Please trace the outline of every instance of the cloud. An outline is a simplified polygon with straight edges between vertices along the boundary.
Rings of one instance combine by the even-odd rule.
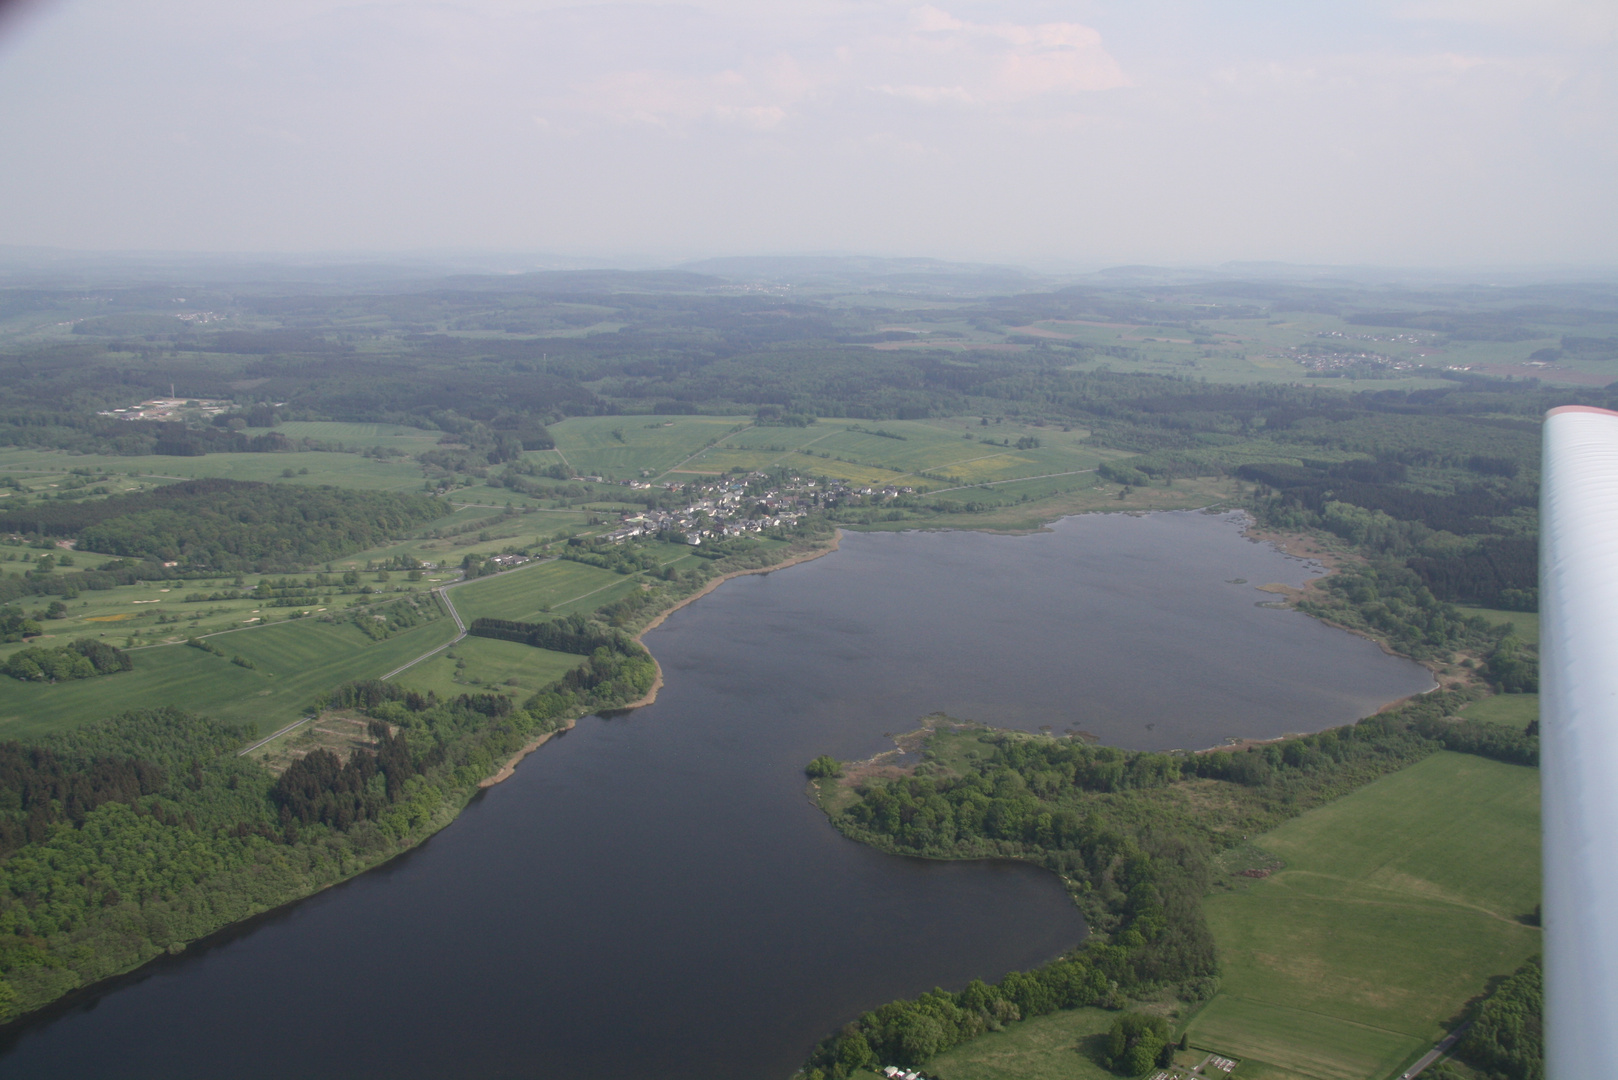
[[[628,70],[609,73],[575,84],[550,103],[554,109],[591,115],[616,123],[672,128],[691,123],[715,122],[757,131],[768,131],[780,127],[790,116],[789,110],[814,89],[814,81],[805,77],[798,63],[790,56],[779,56],[768,62],[694,75],[655,69]]]
[[[1618,42],[1618,5],[1609,0],[1416,0],[1395,9],[1396,17],[1413,21],[1442,22],[1511,29],[1537,36],[1553,36],[1584,45],[1603,45]]]
[[[872,88],[879,92],[925,105],[932,105],[948,103],[971,104],[978,100],[964,86],[929,86],[907,85],[901,86],[881,85]]]
[[[743,51],[770,59],[693,55],[670,37],[663,49],[632,32],[613,37],[645,62],[635,67],[611,66],[574,83],[546,108],[562,107],[615,122],[674,128],[686,124],[718,122],[762,132],[778,130],[811,103],[841,101],[863,92],[924,106],[1011,106],[1131,85],[1095,29],[1076,23],[973,23],[931,5],[886,18],[836,19],[807,28],[804,41],[771,41],[792,36],[791,29],[768,19],[730,20],[729,32],[751,42]]]
[[[931,5],[913,9],[910,32],[897,38],[878,38],[868,44],[867,52],[875,66],[899,69],[918,68],[933,78],[877,83],[873,90],[925,104],[1013,104],[1051,96],[1108,90],[1132,85],[1118,63],[1103,45],[1099,31],[1079,23],[975,23]]]
[[[586,252],[840,247],[1001,258],[1272,258],[1398,260],[1610,257],[1618,247],[1618,71],[1614,0],[1377,0],[1365,5],[1220,5],[1188,0],[798,0],[787,6],[720,0],[293,0],[267,5],[219,5],[216,0],[49,0],[0,41],[0,141],[24,167],[0,173],[0,243],[157,247],[528,246]]]

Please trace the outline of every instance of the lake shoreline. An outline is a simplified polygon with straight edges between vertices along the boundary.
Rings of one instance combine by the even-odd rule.
[[[843,529],[835,529],[829,544],[798,553],[778,563],[763,567],[731,571],[708,582],[700,589],[656,615],[633,639],[644,647],[643,638],[678,610],[711,593],[724,583],[738,577],[770,573],[822,557],[839,550]],[[559,729],[540,735],[517,751],[492,775],[479,782],[478,789],[488,789],[510,778],[521,761],[544,745],[555,735],[571,730],[577,723],[577,717],[569,717]],[[631,702],[614,707],[614,711],[636,709],[653,703],[664,684],[662,667],[648,648],[655,670],[653,681],[646,694]]]

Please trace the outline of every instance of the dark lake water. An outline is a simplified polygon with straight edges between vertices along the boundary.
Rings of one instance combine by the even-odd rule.
[[[1197,747],[1341,724],[1432,684],[1423,669],[1293,612],[1261,608],[1263,582],[1302,584],[1315,570],[1243,537],[1230,516],[1074,517],[1026,538],[964,533],[847,535],[840,553],[774,574],[737,579],[673,616],[647,639],[668,681],[655,705],[613,718],[590,717],[534,755],[422,848],[385,867],[139,974],[13,1034],[0,1050],[0,1078],[556,1077],[571,1080],[782,1080],[818,1038],[864,1009],[893,998],[1039,964],[1081,940],[1083,924],[1052,877],[1023,865],[894,859],[840,838],[804,796],[803,764],[817,754],[868,757],[933,710],[1023,729],[1086,730],[1123,747]]]

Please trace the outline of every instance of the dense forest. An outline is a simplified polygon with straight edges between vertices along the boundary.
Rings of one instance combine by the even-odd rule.
[[[75,537],[84,549],[126,557],[180,563],[184,569],[238,572],[289,570],[327,561],[370,547],[444,515],[444,505],[426,496],[212,479],[177,482],[147,491],[92,501],[45,505],[0,515],[0,530],[54,537]]]
[[[1008,976],[994,987],[975,982],[957,995],[941,990],[869,1012],[820,1045],[806,1066],[808,1080],[842,1080],[862,1065],[877,1062],[919,1063],[950,1046],[1016,1019],[1084,1005],[1120,1008],[1129,998],[1169,989],[1188,1002],[1210,997],[1217,985],[1217,961],[1201,901],[1212,881],[1212,856],[1251,833],[1259,832],[1444,748],[1520,763],[1537,763],[1537,736],[1453,717],[1466,695],[1440,690],[1358,724],[1241,751],[1182,754],[1131,752],[1061,739],[995,731],[936,731],[911,776],[861,781],[850,803],[830,811],[834,825],[851,837],[890,851],[942,858],[1011,857],[1046,865],[1066,882],[1093,932],[1083,946],[1049,966]],[[1119,1050],[1132,1071],[1134,1046],[1163,1046],[1138,1037]],[[808,771],[824,778],[836,765],[817,758]]]

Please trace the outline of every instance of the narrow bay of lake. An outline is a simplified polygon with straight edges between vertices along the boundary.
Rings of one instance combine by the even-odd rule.
[[[839,553],[777,573],[737,579],[677,613],[646,638],[667,679],[656,704],[615,718],[591,717],[534,755],[426,845],[393,863],[15,1030],[0,1056],[0,1077],[512,1077],[785,1080],[818,1037],[879,1002],[1041,963],[1082,939],[1083,924],[1052,876],[1019,864],[929,862],[889,857],[840,838],[804,796],[803,764],[817,754],[868,757],[934,709],[1011,728],[1090,731],[1115,746],[1189,748],[1342,724],[1432,684],[1425,670],[1294,612],[1261,608],[1263,583],[1303,584],[1315,569],[1243,537],[1235,517],[1192,514],[1075,517],[1023,538],[969,533],[847,534]]]

